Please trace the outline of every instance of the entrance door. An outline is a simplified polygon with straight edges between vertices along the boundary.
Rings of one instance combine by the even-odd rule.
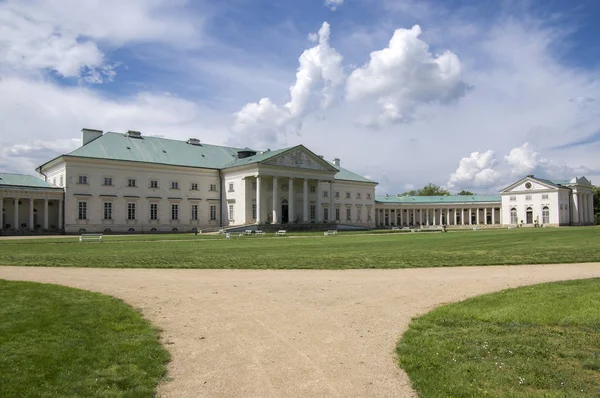
[[[527,208],[526,211],[526,223],[529,224],[533,224],[533,213],[532,208]]]
[[[288,215],[289,209],[288,202],[285,198],[282,202],[281,211],[281,219],[283,224],[285,224],[289,222],[289,213]]]

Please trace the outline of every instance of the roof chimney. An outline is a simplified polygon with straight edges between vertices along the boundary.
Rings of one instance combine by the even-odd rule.
[[[141,132],[139,131],[132,130],[128,130],[126,134],[127,137],[134,138],[141,138],[142,136]]]
[[[194,145],[198,146],[202,144],[201,143],[199,139],[195,138],[189,138],[187,141],[188,144]]]
[[[340,165],[340,160],[339,158],[335,158],[333,161],[334,165],[339,167]]]
[[[92,129],[83,128],[81,131],[82,135],[81,145],[83,146],[92,141],[102,136],[103,132],[102,130],[98,130]]]

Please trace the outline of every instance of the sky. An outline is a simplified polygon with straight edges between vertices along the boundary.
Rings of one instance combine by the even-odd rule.
[[[136,129],[144,134],[184,140],[193,136],[206,143],[266,150],[302,144],[329,160],[340,157],[342,166],[378,182],[377,193],[396,194],[433,183],[455,192],[465,189],[478,193],[492,193],[529,174],[556,180],[585,175],[595,184],[600,182],[600,47],[600,2],[593,0],[506,0],[371,0],[227,0],[219,2],[200,0],[63,0],[56,2],[38,0],[0,1],[0,171],[33,174],[36,166],[79,147],[81,128],[123,132]]]

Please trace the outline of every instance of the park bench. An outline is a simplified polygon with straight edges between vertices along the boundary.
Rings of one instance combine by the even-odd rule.
[[[473,226],[473,231],[478,231],[480,229],[479,226],[475,226],[474,228]]]
[[[228,231],[227,233],[224,233],[226,239],[231,239],[231,235]]]
[[[287,231],[285,230],[277,230],[279,231],[275,232],[276,236],[285,236]]]
[[[81,234],[79,237],[79,242],[81,243],[84,241],[90,241],[94,240],[100,242],[101,244],[102,240],[103,234]]]
[[[329,230],[324,232],[324,236],[335,235],[337,234],[337,230]]]
[[[402,230],[405,231],[409,231],[412,230],[408,227],[403,227]]]
[[[244,234],[248,236],[252,234],[252,230],[246,230],[245,229]]]
[[[401,229],[399,227],[395,226],[391,228],[393,231],[398,231]]]
[[[256,230],[255,232],[255,236],[256,235],[264,236],[265,234],[265,232],[261,230]]]

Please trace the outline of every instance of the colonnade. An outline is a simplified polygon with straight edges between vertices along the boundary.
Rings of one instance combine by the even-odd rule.
[[[593,199],[594,197],[593,192],[573,192],[573,203],[574,205],[572,211],[572,224],[594,224],[594,212]]]
[[[425,208],[417,207],[394,207],[390,208],[380,208],[376,209],[376,226],[407,226],[424,225],[429,226],[444,225],[493,225],[501,222],[501,207],[485,207],[465,208],[429,207]]]
[[[49,230],[49,201],[56,202],[58,207],[57,221],[56,224],[58,230],[62,230],[63,213],[63,199],[55,200],[47,198],[40,199],[36,198],[4,197],[0,197],[0,229],[7,229],[6,226],[10,224],[10,230],[17,230],[21,229],[21,224],[26,222],[20,218],[21,206],[25,205],[24,201],[28,201],[28,208],[26,228],[33,231],[36,227],[34,219],[35,209],[35,201],[43,201],[43,221],[40,225],[43,230]],[[12,219],[8,216],[9,210],[12,210]]]

